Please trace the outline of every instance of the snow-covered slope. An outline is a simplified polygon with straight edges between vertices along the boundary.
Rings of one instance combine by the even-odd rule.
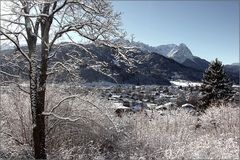
[[[167,52],[167,57],[170,58],[171,58],[180,63],[182,63],[188,59],[194,61],[193,58],[194,58],[192,52],[190,50],[185,44],[181,43],[180,45],[176,46],[168,53]]]
[[[155,52],[156,52],[167,57],[168,57],[168,53],[175,48],[178,47],[176,44],[169,44],[165,45],[160,45],[156,47],[155,48]]]

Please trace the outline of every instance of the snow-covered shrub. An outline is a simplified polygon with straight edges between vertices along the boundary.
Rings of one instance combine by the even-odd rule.
[[[31,123],[29,99],[27,94],[22,92],[15,86],[9,86],[1,88],[1,92],[0,112],[0,159],[11,159],[15,160],[22,159],[33,159],[31,147],[32,143],[31,132]]]
[[[99,157],[103,156],[105,158],[110,157],[110,159],[119,159],[119,155],[120,156],[124,154],[123,147],[125,151],[125,145],[124,147],[120,145],[120,141],[124,141],[125,137],[124,131],[130,127],[128,125],[123,123],[121,118],[117,117],[114,112],[115,110],[111,108],[113,104],[108,101],[104,99],[101,99],[99,95],[94,93],[83,96],[84,95],[80,95],[67,99],[58,107],[53,111],[56,115],[47,117],[47,143],[49,155],[51,159],[59,159],[59,156],[62,155],[66,158],[62,159],[70,159],[74,156],[74,159],[94,159],[94,157]],[[47,93],[47,97],[46,101],[48,102],[47,110],[46,112],[52,108],[66,97],[72,97],[64,92],[67,90],[61,90],[58,88],[50,88]],[[65,155],[68,153],[69,155]]]

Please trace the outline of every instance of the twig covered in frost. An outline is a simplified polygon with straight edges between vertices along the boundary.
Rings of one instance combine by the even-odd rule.
[[[93,103],[80,97],[79,95],[71,95],[73,96],[69,96],[64,98],[58,102],[59,103],[55,105],[51,110],[47,112],[45,112],[41,113],[45,116],[51,116],[51,115],[55,117],[56,118],[63,120],[65,120],[69,121],[74,122],[79,120],[79,118],[71,119],[73,118],[67,117],[62,117],[58,115],[55,113],[54,112],[57,108],[61,106],[61,104],[67,100],[71,99],[75,99],[76,98],[86,103],[90,104],[90,106],[92,106],[97,109],[98,109],[100,113],[108,119],[114,127],[114,128],[118,134],[119,132],[119,131],[112,120],[108,116],[108,115],[103,112],[102,109]]]

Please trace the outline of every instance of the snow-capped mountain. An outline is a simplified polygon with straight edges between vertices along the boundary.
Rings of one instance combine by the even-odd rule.
[[[125,44],[125,45],[135,47],[145,52],[154,52],[164,56],[171,59],[175,60],[175,61],[184,65],[198,70],[203,71],[208,67],[209,63],[209,62],[205,60],[193,55],[191,51],[187,46],[186,44],[182,43],[178,44],[180,45],[172,44],[160,45],[155,47],[151,46],[148,45],[141,42],[131,42],[127,40],[123,40]]]
[[[177,46],[177,45],[171,50],[169,50],[171,51],[167,53],[167,57],[170,58],[171,58],[180,63],[182,63],[186,61],[187,59],[193,61],[194,61],[194,58],[192,52],[190,50],[185,44],[181,43],[181,44]]]
[[[125,45],[126,46],[130,47],[134,47],[141,50],[145,52],[151,52],[149,53],[154,52],[160,54],[166,57],[168,57],[167,55],[170,51],[176,47],[178,46],[175,44],[160,45],[155,47],[149,45],[138,41],[138,42],[133,41],[133,42],[128,41],[130,40],[121,39],[121,40],[119,39],[113,42],[118,43],[120,43]]]
[[[177,45],[175,44],[168,44],[166,45],[160,45],[156,47],[155,48],[155,52],[165,56],[165,57],[169,57],[168,54],[170,51],[177,47]]]
[[[155,47],[151,46],[148,45],[141,42],[131,42],[127,40],[125,40],[124,43],[129,46],[133,46],[142,50],[142,51],[155,52],[164,56],[168,58],[174,59],[176,61],[180,63],[182,63],[188,59],[192,61],[194,61],[194,57],[191,51],[187,46],[186,44],[182,43],[178,44],[180,45],[172,44],[160,45]]]
[[[206,60],[199,57],[193,55],[191,51],[187,46],[186,44],[182,43],[178,45],[174,44],[162,45],[156,46],[158,47],[154,47],[147,45],[142,44],[144,43],[135,42],[134,45],[145,51],[154,52],[155,52],[164,56],[168,58],[172,59],[181,64],[187,67],[189,67],[203,72],[204,71],[208,68],[209,64],[210,63]],[[230,65],[225,65],[224,68],[228,75],[235,83],[239,83],[239,78],[240,66],[239,68],[240,63],[234,63]]]

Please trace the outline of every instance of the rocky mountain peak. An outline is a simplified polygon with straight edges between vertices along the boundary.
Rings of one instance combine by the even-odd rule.
[[[167,55],[167,57],[171,58],[180,63],[182,63],[188,59],[193,60],[194,57],[192,53],[188,47],[187,48],[186,44],[182,43],[180,44],[179,45],[174,47]]]

